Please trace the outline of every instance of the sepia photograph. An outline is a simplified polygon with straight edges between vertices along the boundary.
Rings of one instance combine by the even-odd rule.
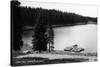
[[[21,0],[11,0],[10,4],[11,16],[11,66],[18,66],[35,65],[54,64],[69,63],[73,63],[90,62],[94,62],[98,61],[98,50],[97,52],[98,44],[97,40],[98,38],[98,23],[97,18],[98,20],[98,14],[97,10],[98,10],[97,6],[91,5],[73,4],[64,3],[50,2],[29,1]]]

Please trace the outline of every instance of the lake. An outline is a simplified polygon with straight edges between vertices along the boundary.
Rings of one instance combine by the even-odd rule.
[[[64,27],[60,27],[54,28],[54,35],[55,33],[54,40],[54,44],[55,50],[64,50],[65,47],[70,46],[77,44],[79,47],[84,48],[85,48],[85,51],[88,52],[96,52],[97,50],[97,25],[95,24],[89,24],[85,25],[80,25],[72,26],[66,27],[68,26]],[[31,37],[33,33],[32,31],[28,32],[25,32],[29,34],[28,35],[23,37],[23,39],[24,43],[28,43],[31,47],[32,44],[31,43],[32,37]]]

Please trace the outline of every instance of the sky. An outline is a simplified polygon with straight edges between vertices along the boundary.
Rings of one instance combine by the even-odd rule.
[[[90,5],[92,6],[88,5],[82,5],[78,4],[80,5],[76,4],[72,4],[62,3],[55,3],[51,2],[53,3],[47,2],[43,2],[33,1],[19,0],[21,2],[21,6],[33,7],[34,8],[41,7],[47,9],[53,9],[60,10],[65,12],[67,12],[65,11],[70,12],[82,15],[84,16],[97,17],[97,6]]]

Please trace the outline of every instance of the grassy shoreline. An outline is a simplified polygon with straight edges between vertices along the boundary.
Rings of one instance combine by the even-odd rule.
[[[13,66],[17,66],[30,65],[38,65],[51,64],[65,63],[71,63],[82,62],[86,62],[91,61],[91,59],[87,58],[83,58],[80,56],[89,57],[95,57],[96,59],[92,60],[93,61],[97,61],[97,60],[96,56],[97,58],[97,55],[95,54],[93,55],[92,53],[88,53],[86,56],[84,53],[69,53],[71,52],[66,53],[58,51],[58,52],[55,53],[55,52],[51,54],[47,53],[44,54],[49,55],[53,56],[52,57],[56,55],[62,55],[63,56],[68,55],[69,57],[68,59],[68,57],[64,58],[66,57],[60,58],[51,59],[46,57],[45,58],[40,56],[41,57],[36,57],[32,56],[34,57],[29,57],[17,58],[19,56],[31,55],[29,54],[18,52],[13,52],[12,57],[11,65]],[[32,54],[35,55],[40,55],[38,54]],[[73,58],[72,58],[69,56],[73,56]],[[43,53],[40,53],[41,56]]]

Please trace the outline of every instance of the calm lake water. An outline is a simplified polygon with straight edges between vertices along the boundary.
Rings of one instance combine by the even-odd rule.
[[[96,52],[97,50],[97,25],[93,24],[89,24],[85,25],[81,25],[66,27],[62,27],[54,28],[54,35],[55,33],[54,40],[54,44],[55,50],[63,50],[65,47],[75,45],[73,44],[78,44],[80,48],[81,47],[86,49],[84,50],[87,52]],[[31,43],[32,37],[31,37],[33,33],[32,32],[28,32],[27,31],[28,35],[23,37],[23,38],[24,43],[28,43],[31,47],[32,44]]]

